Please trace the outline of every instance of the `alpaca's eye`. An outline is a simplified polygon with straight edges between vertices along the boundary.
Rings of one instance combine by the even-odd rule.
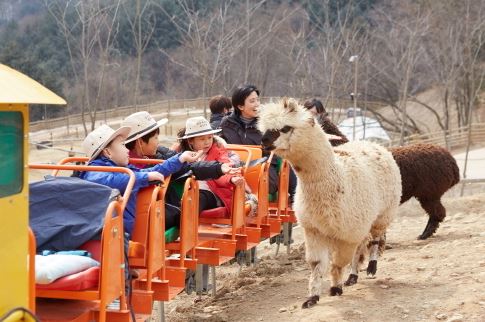
[[[287,133],[294,128],[290,127],[292,126],[287,126],[283,127],[281,130],[280,128],[280,132],[285,133]]]

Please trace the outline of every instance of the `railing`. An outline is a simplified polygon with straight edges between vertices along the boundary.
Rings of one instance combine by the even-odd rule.
[[[468,126],[464,126],[462,127],[453,129],[445,132],[443,131],[432,132],[418,135],[410,135],[404,139],[405,144],[422,143],[430,143],[446,147],[451,150],[464,147],[466,146],[468,139]],[[472,124],[470,140],[472,144],[482,143],[485,142],[485,123],[476,123]],[[388,144],[391,146],[399,145],[399,138],[393,140]]]
[[[164,114],[165,117],[175,112],[178,113],[185,111],[186,112],[196,109],[203,109],[204,105],[207,105],[208,99],[206,98],[199,98],[195,99],[171,100],[158,101],[153,103],[134,106],[134,105],[118,107],[106,110],[96,110],[96,121],[100,121],[118,119],[122,119],[127,116],[136,111],[147,111],[153,114]],[[82,116],[80,112],[63,117],[43,120],[30,123],[30,132],[62,127],[77,124],[82,124]],[[88,113],[85,113],[84,117],[88,124],[90,122],[90,117]]]
[[[136,111],[146,111],[157,116],[171,118],[179,116],[185,117],[189,115],[202,115],[205,106],[209,114],[208,104],[209,98],[197,98],[195,99],[182,99],[162,100],[147,104],[123,106],[105,110],[96,110],[96,122],[103,122],[106,120],[112,121],[118,119],[120,120]],[[71,125],[82,124],[82,117],[81,113],[77,113],[62,117],[43,120],[30,123],[30,132],[35,132],[37,131],[63,127],[67,127],[68,132]],[[327,102],[327,110],[332,116],[336,113],[340,113],[344,112],[346,108],[352,105],[352,101],[345,99],[335,99]],[[378,102],[366,101],[360,101],[359,105],[363,107],[370,107],[383,106],[384,104]],[[264,103],[281,99],[281,97],[262,97],[261,100]],[[84,116],[86,123],[90,123],[90,115],[86,112]]]

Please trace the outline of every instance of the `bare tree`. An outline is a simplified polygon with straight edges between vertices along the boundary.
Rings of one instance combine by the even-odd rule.
[[[129,22],[136,52],[136,65],[133,103],[136,110],[138,102],[140,82],[142,62],[142,57],[154,33],[156,22],[156,16],[145,14],[150,10],[151,2],[150,0],[145,0],[142,6],[141,0],[136,0],[134,17],[130,12],[131,6],[128,5],[133,1],[131,0],[126,0],[123,3],[123,8],[128,22]]]
[[[405,9],[399,10],[399,6],[396,6],[395,15],[402,15],[398,17],[391,16],[385,9],[376,9],[374,20],[377,25],[371,35],[373,54],[367,64],[372,68],[372,76],[373,89],[378,89],[372,94],[388,102],[393,109],[394,115],[399,122],[400,144],[404,144],[404,138],[412,131],[420,132],[415,122],[409,118],[407,111],[408,100],[423,87],[420,83],[424,80],[419,78],[417,72],[419,64],[424,52],[422,40],[429,27],[429,12],[424,11],[417,7],[411,12]]]
[[[74,77],[75,86],[79,86],[81,90],[81,117],[86,135],[88,131],[85,116],[87,111],[91,122],[91,130],[95,128],[96,114],[102,94],[106,68],[109,60],[109,53],[112,48],[114,35],[116,31],[115,26],[120,0],[107,3],[99,0],[93,1],[72,0],[64,1],[45,1],[45,5],[52,16],[56,21],[64,36],[69,54],[71,67]]]
[[[212,93],[216,81],[220,79],[227,70],[227,66],[239,45],[236,38],[236,34],[240,27],[232,21],[229,10],[233,1],[224,2],[226,1],[221,1],[211,14],[204,16],[186,0],[177,0],[177,4],[181,7],[182,15],[176,16],[171,16],[161,4],[159,7],[173,23],[180,35],[181,39],[181,46],[176,52],[170,52],[162,48],[158,49],[168,57],[171,62],[187,71],[201,81],[201,94],[203,98]],[[206,107],[203,115],[207,115]]]
[[[332,116],[334,116],[334,104],[330,103],[335,101],[335,99],[344,97],[347,98],[351,91],[350,88],[354,81],[355,76],[361,79],[360,75],[354,75],[352,65],[348,62],[350,57],[354,55],[360,57],[359,62],[365,54],[366,35],[361,31],[362,27],[357,21],[351,20],[355,13],[355,3],[350,3],[346,6],[337,8],[334,12],[335,16],[331,16],[332,12],[332,5],[329,0],[325,0],[320,4],[323,14],[314,25],[314,29],[310,39],[313,49],[310,56],[311,61],[308,67],[308,71],[317,82],[319,88],[312,94],[322,96],[325,106],[330,105]],[[358,84],[364,84],[366,79],[364,79]],[[314,12],[309,12],[316,16],[318,15]]]

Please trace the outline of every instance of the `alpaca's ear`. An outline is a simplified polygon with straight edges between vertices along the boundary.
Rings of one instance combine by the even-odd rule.
[[[287,109],[288,112],[292,112],[296,111],[297,102],[293,99],[285,97],[283,99],[283,105],[285,109]]]
[[[289,102],[289,98],[287,97],[283,97],[282,102],[284,108],[287,109],[288,107]]]

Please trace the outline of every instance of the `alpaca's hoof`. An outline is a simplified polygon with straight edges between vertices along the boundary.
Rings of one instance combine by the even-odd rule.
[[[371,275],[374,276],[376,274],[377,270],[377,260],[370,260],[368,264],[367,271],[367,275]]]
[[[423,232],[419,237],[418,235],[418,240],[425,240],[430,237],[435,233],[438,228],[440,224],[441,223],[437,220],[430,218]]]
[[[335,286],[330,288],[330,296],[339,296],[343,294],[343,291],[341,287],[336,286],[335,288]]]
[[[347,280],[344,284],[346,286],[350,286],[356,284],[358,279],[358,275],[352,274],[350,274]]]
[[[432,235],[426,234],[422,233],[424,234],[419,235],[417,238],[417,240],[425,240]]]
[[[309,297],[302,305],[302,309],[309,308],[313,306],[319,301],[319,296],[317,295],[316,295]]]
[[[417,239],[420,240],[425,240],[434,235],[435,230],[436,232],[437,227],[432,231],[430,231],[426,229],[421,235],[419,235]]]

